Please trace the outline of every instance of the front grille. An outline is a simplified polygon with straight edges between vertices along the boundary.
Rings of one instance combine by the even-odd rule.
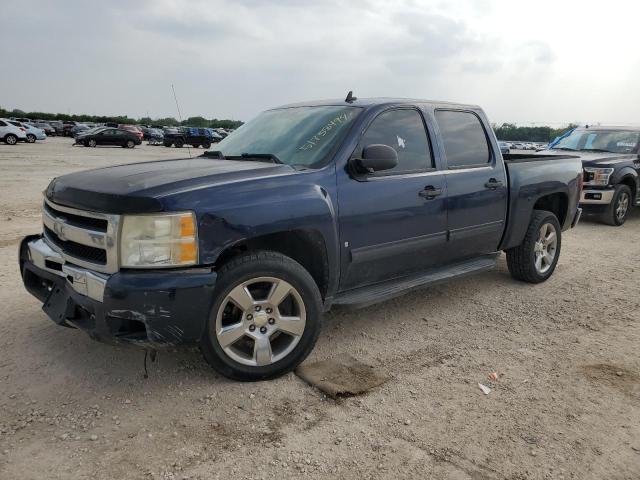
[[[105,265],[107,261],[107,255],[106,250],[85,245],[72,241],[60,239],[54,231],[45,226],[44,227],[44,231],[46,238],[65,253],[80,260],[102,265]]]
[[[83,228],[102,232],[106,232],[108,227],[108,221],[104,219],[100,219],[96,218],[77,215],[70,213],[61,211],[56,209],[50,205],[45,203],[43,208],[55,217],[64,219],[68,224]]]

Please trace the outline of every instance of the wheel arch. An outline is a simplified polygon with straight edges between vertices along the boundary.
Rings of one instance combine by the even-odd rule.
[[[566,193],[562,192],[556,192],[539,197],[536,201],[533,207],[533,211],[538,210],[542,210],[549,211],[555,214],[561,226],[565,224],[568,210],[569,199]]]
[[[630,188],[632,197],[632,203],[635,203],[637,199],[638,189],[638,178],[636,173],[635,177],[632,173],[627,173],[619,180],[618,184],[626,185]]]
[[[218,270],[225,264],[237,256],[254,251],[273,251],[288,256],[303,266],[313,278],[324,300],[329,288],[329,275],[330,269],[326,243],[322,234],[318,230],[301,228],[292,230],[274,232],[238,241],[226,247],[219,255],[214,265],[214,269]]]

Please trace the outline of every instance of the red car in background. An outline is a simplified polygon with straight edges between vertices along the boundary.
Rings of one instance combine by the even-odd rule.
[[[138,136],[141,141],[143,140],[143,131],[137,127],[133,125],[125,124],[122,124],[118,125],[119,130],[120,129],[126,130]]]

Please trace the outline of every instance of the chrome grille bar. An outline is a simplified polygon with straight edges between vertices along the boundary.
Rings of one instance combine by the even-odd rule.
[[[98,212],[86,211],[59,205],[45,199],[44,201],[50,208],[43,207],[42,212],[43,222],[45,229],[44,235],[50,248],[59,253],[68,263],[105,273],[114,273],[118,271],[119,246],[118,238],[121,216]],[[64,249],[64,242],[73,242],[87,247],[104,250],[106,254],[106,263],[97,263],[88,258],[82,258]],[[95,229],[80,226],[73,219],[65,218],[65,212],[71,216],[105,220],[107,224],[106,232]],[[57,238],[50,238],[53,234]]]

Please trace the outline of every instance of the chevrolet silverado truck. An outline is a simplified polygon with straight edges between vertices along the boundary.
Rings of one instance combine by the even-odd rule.
[[[59,325],[81,329],[97,340],[154,349],[181,344],[199,345],[206,360],[221,374],[238,380],[261,380],[281,375],[305,360],[319,336],[323,314],[333,306],[360,307],[383,301],[423,286],[491,269],[502,250],[513,278],[534,284],[550,278],[560,257],[562,232],[578,222],[582,171],[580,160],[571,156],[502,155],[485,113],[477,106],[404,99],[356,99],[350,94],[346,100],[302,103],[268,110],[221,141],[214,150],[194,159],[152,161],[85,171],[54,178],[43,194],[43,233],[24,238],[20,248],[20,268],[25,286],[43,305],[44,312]]]
[[[632,207],[640,205],[640,127],[628,127],[587,126],[574,129],[569,135],[562,138],[548,150],[540,153],[552,154],[556,153],[578,155],[582,161],[584,172],[584,187],[580,203],[586,215],[596,216],[604,223],[614,226],[620,226],[624,224]]]

